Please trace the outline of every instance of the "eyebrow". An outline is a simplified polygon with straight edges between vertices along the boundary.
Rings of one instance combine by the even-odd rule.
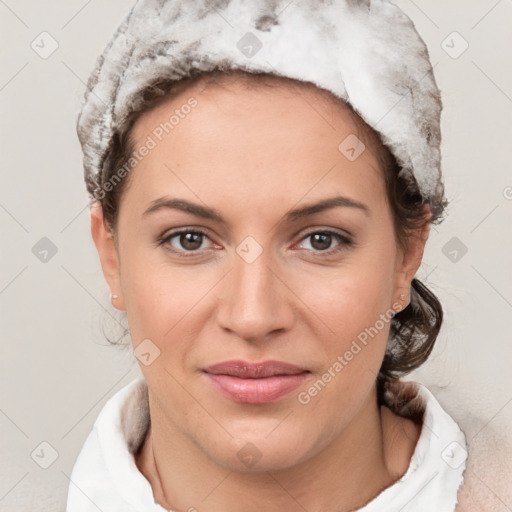
[[[213,220],[226,225],[229,224],[217,210],[188,201],[184,199],[172,198],[164,196],[151,202],[149,207],[143,212],[143,217],[149,216],[153,213],[163,209],[176,209],[206,219]],[[284,219],[287,222],[291,223],[306,217],[337,207],[345,207],[357,209],[363,212],[365,215],[370,216],[370,210],[368,206],[363,203],[347,197],[341,196],[336,196],[286,212]]]

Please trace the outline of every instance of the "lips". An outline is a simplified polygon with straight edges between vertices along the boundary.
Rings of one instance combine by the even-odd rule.
[[[287,395],[301,385],[310,375],[309,370],[288,363],[277,361],[267,361],[256,363],[238,360],[224,362],[208,367],[204,371],[212,386],[224,396],[237,402],[251,404],[264,404],[273,402]]]

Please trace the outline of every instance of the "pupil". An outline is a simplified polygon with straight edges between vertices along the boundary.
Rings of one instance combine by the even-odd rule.
[[[328,249],[331,243],[331,235],[327,234],[322,234],[318,233],[313,235],[312,245],[315,249],[322,250]]]
[[[185,248],[190,250],[194,250],[198,249],[201,245],[202,241],[202,235],[198,233],[187,233],[181,235],[180,240],[181,245]]]

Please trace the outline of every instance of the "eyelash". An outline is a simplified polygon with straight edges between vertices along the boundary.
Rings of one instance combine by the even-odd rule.
[[[332,249],[322,250],[316,250],[306,249],[309,251],[325,256],[329,256],[348,249],[355,245],[353,240],[347,236],[331,230],[318,230],[308,232],[301,238],[299,243],[316,234],[330,235],[336,238],[340,243]],[[163,246],[168,243],[174,238],[181,235],[189,233],[202,235],[207,238],[209,238],[208,234],[200,229],[196,228],[192,229],[184,229],[164,235],[157,240],[157,246]],[[200,249],[192,251],[181,250],[177,250],[173,248],[165,247],[165,249],[176,254],[180,257],[192,257],[197,255]]]

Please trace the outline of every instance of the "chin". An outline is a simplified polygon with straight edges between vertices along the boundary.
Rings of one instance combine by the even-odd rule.
[[[267,428],[267,423],[264,428],[257,434],[243,434],[239,432],[226,442],[219,444],[217,439],[211,439],[208,447],[203,441],[201,448],[213,462],[231,471],[256,473],[261,472],[274,472],[288,469],[298,465],[308,460],[328,444],[328,440],[320,443],[315,439],[310,439],[301,429],[283,429],[280,433],[276,431],[268,435],[272,430]],[[319,432],[317,439],[326,439]],[[272,429],[279,423],[274,421]],[[251,431],[255,430],[254,426]]]

